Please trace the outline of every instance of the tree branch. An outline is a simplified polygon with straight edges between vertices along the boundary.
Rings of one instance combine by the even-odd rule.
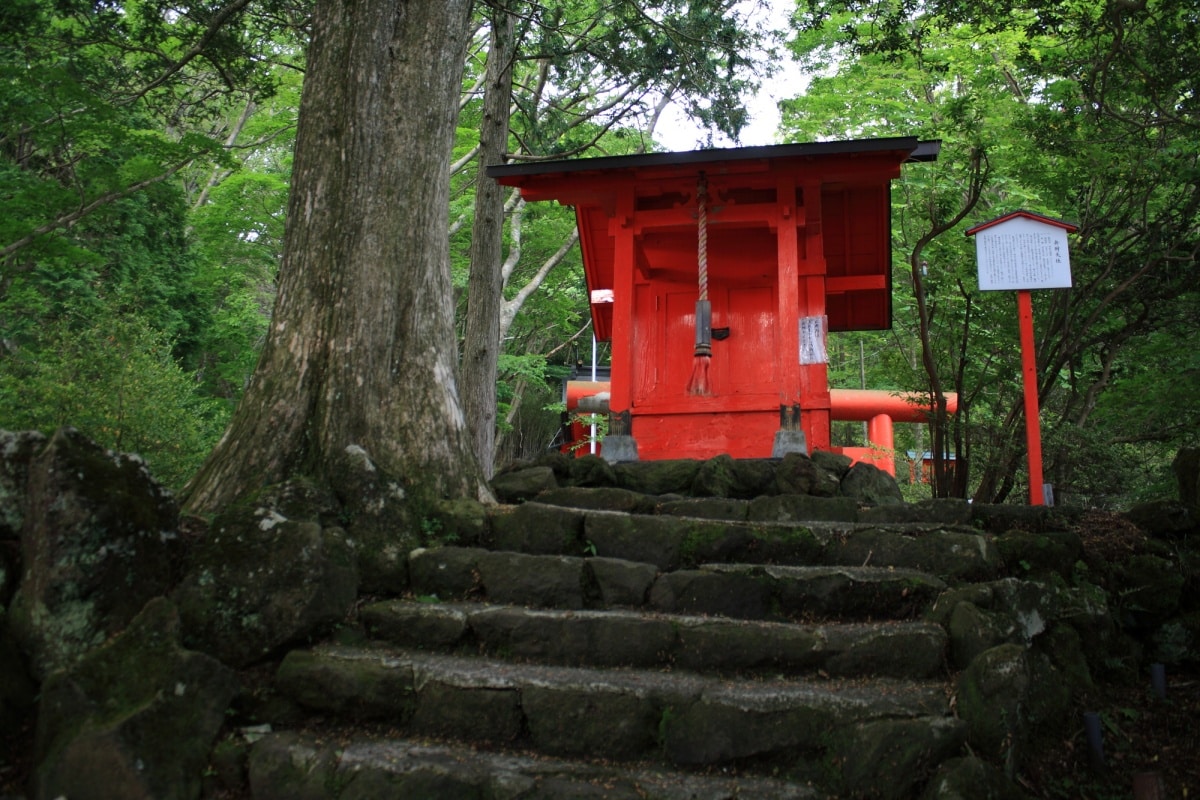
[[[232,0],[229,4],[217,12],[210,20],[204,33],[200,38],[179,60],[168,66],[165,72],[123,102],[129,104],[135,103],[151,91],[166,83],[170,78],[197,57],[201,55],[227,22],[237,13],[250,4],[251,0]]]
[[[43,235],[59,228],[69,227],[102,206],[130,196],[143,189],[167,179],[189,164],[194,158],[189,158],[171,167],[165,172],[158,175],[130,185],[121,190],[104,194],[76,210],[58,217],[36,228],[28,234],[0,249],[0,261],[27,246]]]
[[[501,315],[501,338],[503,339],[520,309],[531,294],[539,288],[549,274],[565,257],[578,240],[579,236],[578,228],[574,228],[571,233],[557,251],[543,264],[539,270],[512,299],[503,303]]]

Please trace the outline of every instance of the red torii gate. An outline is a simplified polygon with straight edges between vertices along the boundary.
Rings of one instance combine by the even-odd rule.
[[[825,332],[882,329],[891,326],[890,183],[905,162],[935,160],[941,143],[903,137],[489,166],[487,174],[503,184],[518,187],[527,201],[552,200],[575,207],[596,337],[612,342],[610,430],[604,449],[608,458],[706,458],[725,453],[735,457],[766,457],[794,450],[830,449],[831,398],[825,360]],[[699,284],[705,278],[711,310],[711,354],[705,395],[688,393],[696,353]]]

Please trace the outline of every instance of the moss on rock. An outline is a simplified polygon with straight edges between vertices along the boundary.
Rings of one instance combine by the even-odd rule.
[[[355,601],[358,587],[355,553],[343,530],[335,528],[324,529],[317,523],[288,520],[276,511],[265,508],[250,510],[241,508],[215,519],[207,536],[194,549],[188,574],[175,594],[183,624],[185,642],[234,666],[245,666],[267,657],[288,644],[321,634],[345,618]]]
[[[139,613],[148,600],[168,592],[178,578],[184,545],[178,535],[178,508],[170,492],[153,480],[140,458],[105,450],[72,429],[64,428],[29,463],[27,500],[22,536],[23,580],[12,602],[10,623],[14,634],[30,657],[34,675],[41,677],[68,665],[124,627]]]
[[[55,673],[43,684],[37,736],[36,796],[45,797],[100,798],[187,798],[199,796],[201,774],[238,683],[234,674],[206,655],[181,649],[178,638],[179,624],[174,605],[162,598],[150,602],[124,633],[83,657],[70,668]]]

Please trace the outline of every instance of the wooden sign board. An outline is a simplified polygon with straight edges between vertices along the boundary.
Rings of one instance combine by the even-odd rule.
[[[1051,501],[1053,488],[1043,482],[1038,383],[1031,289],[1068,288],[1072,285],[1066,235],[1077,230],[1075,225],[1021,209],[966,230],[966,235],[976,237],[979,284],[981,290],[1016,290],[1021,345],[1031,505],[1044,505]]]
[[[1067,233],[1075,227],[1032,216],[1012,215],[992,225],[980,226],[975,233],[979,286],[980,290],[1025,290],[1059,288],[1070,288],[1072,283],[1068,252]]]

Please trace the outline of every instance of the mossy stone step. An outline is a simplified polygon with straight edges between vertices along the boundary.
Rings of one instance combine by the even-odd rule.
[[[779,618],[798,620],[815,617],[825,619],[902,619],[914,617],[933,605],[947,585],[940,579],[916,570],[874,567],[826,566],[771,566],[736,564],[706,564],[695,570],[681,570],[659,576],[650,590],[649,607],[665,612],[714,614],[746,619]]]
[[[766,778],[699,775],[651,766],[626,767],[609,763],[591,763],[475,749],[467,746],[394,738],[366,738],[358,733],[351,742],[331,741],[331,737],[287,732],[270,735],[254,745],[249,758],[250,785],[255,800],[294,800],[298,797],[327,800],[373,797],[420,798],[424,800],[482,800],[486,798],[520,798],[524,800],[788,800],[814,800],[826,795],[807,785]]]
[[[623,610],[597,611],[538,610],[512,606],[495,606],[472,603],[426,603],[392,599],[360,608],[360,619],[372,637],[398,646],[447,651],[476,651],[492,656],[570,666],[663,668],[676,667],[695,672],[726,674],[749,671],[791,674],[823,672],[831,676],[874,676],[928,678],[943,670],[947,638],[943,627],[925,622],[860,623],[808,625],[661,614]]]
[[[578,509],[531,502],[494,512],[490,519],[490,534],[482,544],[493,550],[545,555],[596,556],[648,563],[665,572],[715,562],[802,565],[863,565],[919,569],[953,582],[986,580],[1000,576],[1004,563],[991,535],[959,523],[888,522],[768,521],[751,522]]]
[[[719,615],[734,618],[802,621],[817,618],[899,619],[915,617],[931,606],[947,585],[938,578],[915,570],[880,567],[817,566],[809,567],[709,563],[694,569],[661,573],[651,564],[618,559],[498,552],[477,548],[445,547],[412,551],[409,557],[409,574],[412,593],[421,598],[440,601],[483,600],[494,603],[574,610],[622,607],[674,613]]]
[[[845,775],[872,769],[860,761],[861,745],[880,724],[903,724],[905,738],[922,743],[912,757],[950,756],[962,745],[963,726],[951,718],[943,683],[889,680],[726,680],[684,672],[573,668],[421,653],[399,649],[324,646],[288,653],[275,676],[278,689],[308,709],[348,720],[375,718],[402,729],[406,735],[430,735],[508,746],[531,747],[544,755],[629,760],[660,758],[672,765],[700,766],[752,761],[791,770],[817,769],[832,754]]]
[[[417,597],[447,601],[470,599],[543,607],[570,609],[643,606],[659,571],[653,565],[616,559],[500,552],[477,548],[441,547],[415,550],[408,557],[408,571],[411,590]]]

